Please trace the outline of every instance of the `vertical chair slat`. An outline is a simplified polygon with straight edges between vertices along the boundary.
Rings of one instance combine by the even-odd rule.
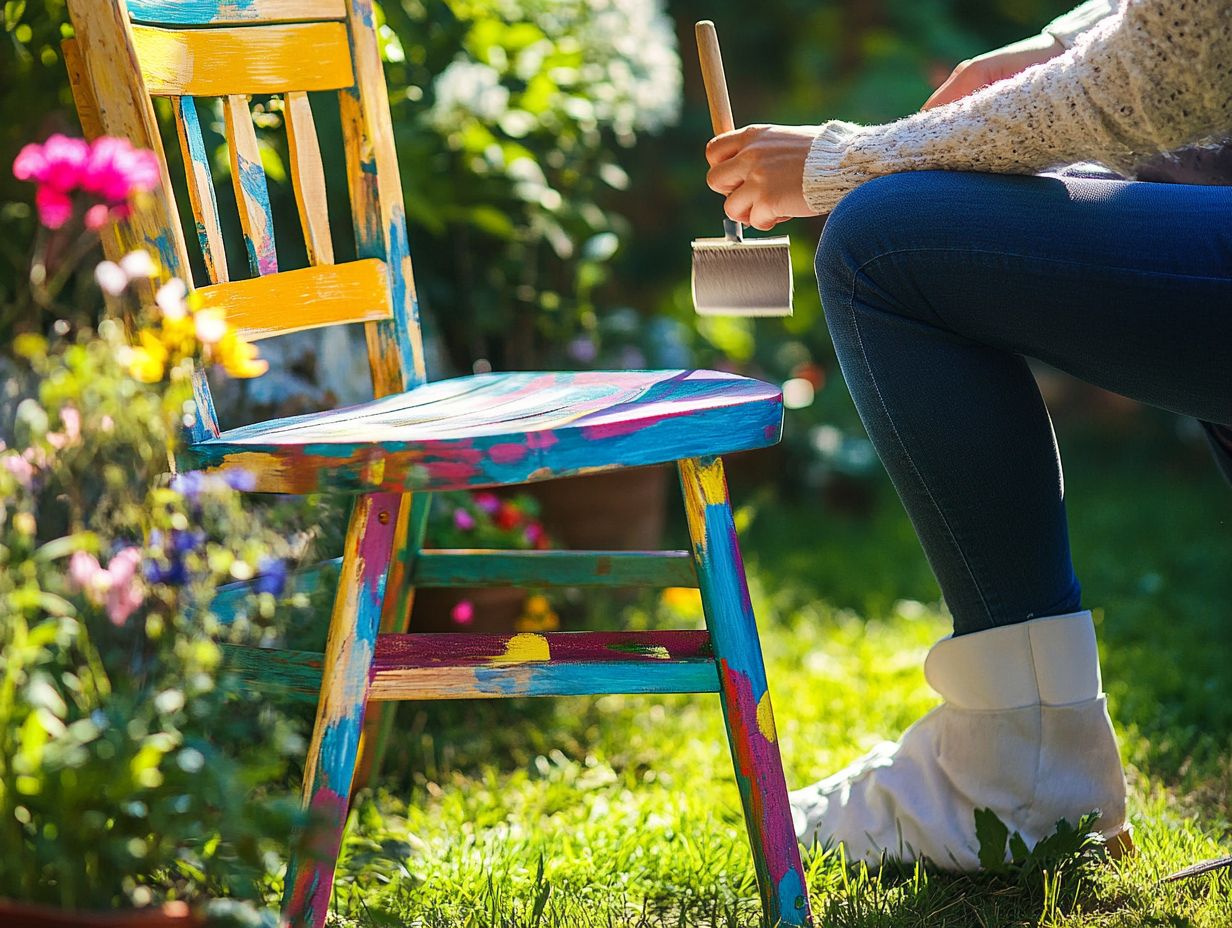
[[[380,396],[425,383],[426,371],[406,228],[406,223],[386,87],[376,36],[372,26],[374,15],[372,0],[348,0],[348,13],[356,87],[338,92],[346,153],[347,174],[359,256],[385,259],[389,270],[395,315],[392,322],[369,324],[366,329],[375,393]]]
[[[235,93],[224,98],[224,110],[234,189],[252,273],[263,276],[278,272],[271,211],[267,185],[247,96]]]
[[[287,133],[293,186],[309,261],[314,265],[335,263],[329,225],[324,173],[318,137],[307,92],[289,92],[284,95],[284,115]]]
[[[218,211],[217,201],[205,147],[195,98],[184,96],[172,100],[175,121],[185,167],[188,193],[209,283],[220,283],[230,281]]]

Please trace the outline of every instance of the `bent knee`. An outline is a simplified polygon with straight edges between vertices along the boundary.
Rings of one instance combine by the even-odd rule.
[[[815,268],[824,304],[831,303],[841,294],[849,294],[856,274],[867,264],[885,251],[894,249],[894,231],[904,229],[903,209],[914,200],[913,194],[918,191],[920,174],[901,173],[877,177],[854,189],[841,200],[826,220],[816,253]]]

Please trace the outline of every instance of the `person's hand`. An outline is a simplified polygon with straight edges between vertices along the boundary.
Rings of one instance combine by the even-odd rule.
[[[929,98],[921,108],[925,110],[951,102],[976,91],[983,87],[1016,74],[1031,66],[1045,62],[1063,53],[1066,49],[1054,36],[1041,34],[1011,44],[960,63],[946,80]]]
[[[726,197],[725,212],[730,219],[764,231],[789,218],[817,215],[806,203],[802,189],[804,165],[818,127],[763,125],[749,126],[714,137],[707,145],[706,156],[711,167],[707,175],[707,183],[712,189]]]

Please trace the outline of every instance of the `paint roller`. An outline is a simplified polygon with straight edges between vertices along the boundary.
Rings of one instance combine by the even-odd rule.
[[[784,236],[745,239],[742,225],[724,217],[724,237],[696,239],[692,243],[692,292],[696,312],[702,315],[791,316],[793,283],[788,237]],[[697,22],[695,29],[700,61],[714,135],[734,130],[734,124],[717,36],[713,21]]]

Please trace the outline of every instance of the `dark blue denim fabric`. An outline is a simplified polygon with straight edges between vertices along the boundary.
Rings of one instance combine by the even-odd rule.
[[[1080,609],[1082,593],[1070,559],[1061,467],[1051,422],[1025,358],[1037,358],[1084,380],[1143,402],[1225,426],[1232,425],[1232,188],[1035,176],[1005,176],[952,172],[913,172],[873,179],[844,198],[826,223],[816,261],[824,309],[842,370],[867,430],[906,507],[941,586],[959,634]]]

